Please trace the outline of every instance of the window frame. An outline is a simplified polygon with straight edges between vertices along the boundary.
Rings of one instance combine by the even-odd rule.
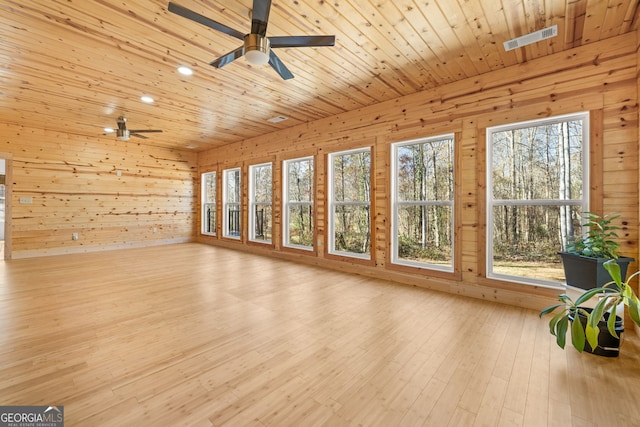
[[[315,185],[315,160],[314,156],[307,156],[282,161],[282,197],[283,201],[282,208],[282,215],[283,219],[282,228],[282,243],[283,247],[308,251],[315,251],[315,228],[316,213],[314,209],[315,205],[314,195]],[[291,201],[289,190],[289,166],[301,162],[311,162],[311,196],[309,201]],[[312,212],[311,224],[313,237],[311,246],[296,244],[290,242],[290,206],[301,207],[309,207]]]
[[[222,195],[223,199],[222,220],[222,236],[226,238],[237,240],[241,240],[242,232],[242,169],[238,167],[223,170],[223,191]],[[238,202],[229,202],[228,197],[228,182],[229,174],[238,172]],[[230,205],[238,207],[238,230],[237,234],[229,234],[229,217],[228,213]]]
[[[273,169],[273,162],[263,162],[265,163],[254,164],[249,166],[249,186],[248,191],[249,195],[248,212],[248,234],[249,236],[248,241],[261,244],[272,244],[273,236]],[[270,190],[270,202],[258,202],[255,200],[256,182],[256,169],[268,166],[271,169],[271,179],[269,183]],[[272,227],[271,232],[271,238],[262,240],[257,238],[256,231],[256,227],[257,219],[255,214],[257,206],[270,206],[272,211],[271,220]]]
[[[327,154],[327,190],[327,254],[332,255],[370,261],[373,259],[373,253],[374,247],[373,243],[374,237],[372,230],[372,218],[373,214],[372,210],[373,180],[373,150],[371,146],[353,149],[330,153]],[[351,202],[339,201],[334,200],[335,191],[334,186],[334,159],[340,156],[356,154],[365,152],[369,154],[369,190],[368,201],[355,201]],[[348,252],[335,249],[335,210],[336,206],[364,206],[368,208],[369,212],[369,222],[368,227],[369,231],[369,253]]]
[[[493,242],[494,206],[579,206],[583,213],[589,210],[590,194],[590,178],[589,173],[591,136],[590,132],[591,122],[591,114],[587,111],[573,113],[494,126],[486,128],[486,208],[485,269],[485,274],[487,278],[531,286],[555,289],[564,289],[567,284],[548,280],[516,276],[493,272]],[[493,155],[492,135],[498,132],[529,127],[550,125],[568,121],[576,121],[581,120],[583,124],[582,135],[583,140],[582,147],[582,197],[578,199],[537,199],[527,200],[493,199],[494,190],[492,172],[493,168]]]
[[[455,133],[447,133],[440,135],[413,139],[395,142],[391,144],[391,213],[392,211],[391,220],[390,233],[391,240],[390,251],[391,249],[390,261],[393,265],[439,271],[449,273],[455,273],[456,257],[456,239],[455,232],[456,210],[455,202],[456,200],[456,176],[457,172],[456,151],[456,140]],[[408,146],[428,143],[434,141],[444,140],[445,139],[451,139],[452,158],[451,183],[452,181],[451,196],[450,200],[398,201],[398,148]],[[398,229],[399,207],[402,206],[424,206],[428,207],[437,206],[450,206],[451,210],[450,228],[451,236],[451,263],[447,265],[401,259],[399,256],[399,242]]]
[[[217,222],[218,218],[217,211],[217,198],[218,192],[217,171],[209,171],[201,174],[201,223],[200,232],[202,235],[213,236],[217,236]],[[213,202],[207,202],[207,190],[206,185],[207,181],[207,177],[213,175],[214,193]],[[212,210],[214,211],[213,231],[207,231],[206,226],[209,222],[207,216],[207,212]],[[209,205],[209,210],[206,209]]]

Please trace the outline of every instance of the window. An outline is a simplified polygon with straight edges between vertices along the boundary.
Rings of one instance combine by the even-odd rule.
[[[454,147],[454,135],[447,135],[432,138],[402,142],[393,144],[392,151],[392,263],[396,264],[447,271],[453,271]]]
[[[566,237],[580,231],[581,216],[588,206],[587,158],[589,144],[588,113],[571,115],[487,129],[487,276],[537,285],[559,286],[565,279],[557,252],[564,248]]]
[[[365,149],[333,153],[328,156],[329,161],[328,174],[329,180],[328,233],[329,253],[366,259],[370,259],[371,234],[370,207],[371,156],[369,148]]]
[[[272,163],[263,164],[250,166],[249,171],[250,178],[249,193],[249,240],[258,242],[271,243],[272,235],[272,190],[273,186],[272,179]]]
[[[283,228],[283,246],[307,250],[312,250],[314,245],[314,226],[313,203],[314,195],[313,191],[314,165],[312,157],[283,161],[283,211],[284,215]]]
[[[241,214],[241,172],[239,168],[225,170],[223,173],[223,222],[223,236],[238,239],[240,238]]]
[[[201,230],[202,234],[212,235],[216,235],[216,172],[202,173],[201,187],[202,185],[202,225]]]

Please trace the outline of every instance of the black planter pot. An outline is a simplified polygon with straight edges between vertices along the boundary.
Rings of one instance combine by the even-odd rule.
[[[596,258],[588,257],[566,252],[558,252],[562,258],[566,281],[567,285],[586,290],[602,286],[612,280],[608,272],[603,266],[604,262],[608,261],[608,258]],[[627,273],[627,267],[635,259],[626,257],[619,257],[617,262],[621,270],[622,279],[625,280]]]
[[[610,313],[605,313],[604,320],[598,323],[599,332],[598,339],[598,345],[594,350],[586,340],[585,344],[584,351],[596,355],[606,357],[617,357],[619,354],[621,337],[624,330],[623,321],[620,316],[616,316],[615,326],[614,329],[619,338],[617,338],[610,334],[606,323],[609,317]],[[579,313],[578,317],[584,329],[586,327],[587,317]],[[590,313],[593,309],[589,308],[581,307]],[[574,321],[574,315],[569,315],[570,321]]]

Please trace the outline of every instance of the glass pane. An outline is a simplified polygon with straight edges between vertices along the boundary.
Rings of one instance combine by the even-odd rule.
[[[229,170],[225,171],[226,183],[226,193],[227,203],[240,203],[241,197],[240,172],[239,168],[234,170]]]
[[[582,198],[583,131],[582,120],[576,120],[497,132],[492,134],[492,148],[493,198],[497,200],[521,200],[544,199],[575,200]]]
[[[291,202],[311,202],[313,197],[313,159],[307,159],[288,163],[288,200]]]
[[[254,224],[255,228],[254,233],[254,239],[267,242],[270,242],[272,237],[272,209],[271,205],[256,205],[254,215]]]
[[[240,236],[240,209],[239,205],[227,205],[227,234],[225,235],[232,236]]]
[[[397,201],[451,200],[453,196],[453,138],[445,139],[410,145],[399,146],[397,150]]]
[[[216,172],[203,174],[203,203],[216,203]]]
[[[309,205],[305,206],[290,206],[288,219],[289,221],[289,244],[313,247],[313,207]]]
[[[203,232],[208,233],[216,233],[215,223],[216,225],[216,205],[208,203],[204,205],[203,226]]]
[[[440,265],[452,265],[452,210],[451,206],[399,206],[398,211],[397,227],[398,245],[398,258],[403,260]]]
[[[560,282],[564,282],[564,274],[560,258],[557,253],[563,245],[562,241],[566,235],[562,230],[567,226],[579,234],[581,225],[581,208],[577,206],[564,207],[556,206],[494,206],[493,211],[494,222],[493,229],[493,273]],[[564,221],[568,225],[562,225]]]
[[[334,201],[351,201],[368,202],[370,198],[370,151],[335,156],[333,163],[333,179]]]
[[[254,202],[262,203],[267,202],[271,202],[272,198],[272,170],[271,163],[267,165],[260,165],[252,167],[254,183],[253,194]]]
[[[366,254],[370,254],[370,223],[369,206],[364,206],[339,205],[335,207],[334,217],[335,247],[336,251],[348,252]]]

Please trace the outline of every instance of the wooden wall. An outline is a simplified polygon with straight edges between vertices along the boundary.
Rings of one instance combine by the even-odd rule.
[[[141,144],[136,141],[118,141],[115,137],[91,138],[36,129],[0,124],[0,152],[10,153],[11,158],[11,180],[12,188],[10,226],[13,258],[113,249],[193,240],[196,204],[197,153],[158,148],[150,144]],[[78,233],[78,240],[72,240],[73,233]],[[20,203],[29,198],[33,203]]]
[[[485,129],[489,126],[583,111],[592,112],[591,211],[619,211],[626,220],[622,249],[625,254],[638,258],[638,145],[637,64],[636,33],[622,36],[531,61],[524,64],[376,105],[201,153],[198,160],[199,173],[217,170],[220,177],[223,169],[243,165],[246,207],[246,173],[249,165],[270,159],[274,160],[274,246],[267,247],[246,242],[246,215],[243,241],[198,235],[198,241],[379,277],[383,277],[409,284],[539,309],[552,300],[558,291],[548,289],[489,280],[484,277],[485,211]],[[458,136],[457,157],[458,171],[456,241],[458,250],[455,274],[393,269],[389,264],[389,147],[392,142],[441,134],[454,131]],[[325,157],[328,152],[365,146],[373,147],[375,243],[371,263],[335,259],[325,254]],[[312,255],[281,248],[280,206],[281,160],[309,155],[316,155],[317,229],[316,250]]]

